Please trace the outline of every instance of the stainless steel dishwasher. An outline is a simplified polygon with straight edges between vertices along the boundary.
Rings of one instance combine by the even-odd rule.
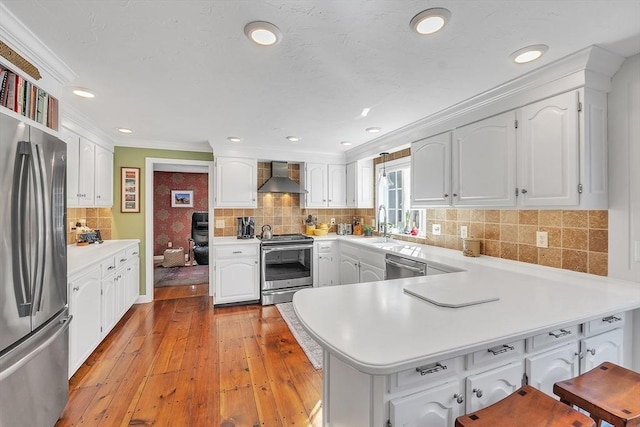
[[[385,261],[386,269],[385,267],[386,277],[387,280],[420,276],[425,276],[427,273],[427,265],[428,264],[392,254],[386,254]]]

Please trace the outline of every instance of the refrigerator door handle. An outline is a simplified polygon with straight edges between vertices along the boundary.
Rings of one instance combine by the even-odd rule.
[[[29,241],[25,235],[28,229],[25,225],[27,211],[29,178],[29,157],[31,157],[31,148],[28,142],[20,141],[17,148],[15,161],[13,182],[11,211],[13,266],[13,282],[16,299],[17,309],[20,317],[26,317],[31,315],[32,298],[29,274]]]
[[[0,382],[21,368],[34,358],[45,349],[62,334],[67,330],[73,317],[72,315],[61,318],[58,322],[57,330],[47,337],[42,339],[31,351],[21,357],[16,361],[11,361],[6,368],[0,367]]]
[[[47,188],[46,184],[47,180],[44,163],[44,155],[42,147],[34,142],[32,145],[32,166],[34,187],[35,205],[37,245],[35,249],[35,270],[32,284],[34,299],[32,302],[34,307],[37,307],[37,311],[42,310],[45,271],[46,263],[46,250],[49,246],[47,239],[48,234],[46,217],[48,219],[50,203],[48,199]]]

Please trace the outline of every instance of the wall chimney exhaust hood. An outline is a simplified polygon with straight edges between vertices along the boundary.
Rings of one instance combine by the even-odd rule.
[[[283,193],[304,194],[308,192],[300,187],[300,185],[288,177],[288,164],[285,162],[279,162],[273,161],[271,165],[272,176],[258,189],[258,193]]]

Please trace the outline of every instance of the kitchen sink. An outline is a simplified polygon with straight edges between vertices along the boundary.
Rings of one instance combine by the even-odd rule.
[[[389,249],[400,246],[402,246],[406,243],[401,241],[390,239],[376,238],[374,239],[368,239],[364,240],[364,243],[383,249]]]

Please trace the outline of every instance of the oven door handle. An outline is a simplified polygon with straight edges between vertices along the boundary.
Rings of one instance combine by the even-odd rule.
[[[281,245],[283,246],[267,247],[269,248],[265,247],[262,248],[262,252],[266,254],[272,252],[282,251],[293,250],[298,250],[302,249],[304,250],[313,248],[313,245]]]

